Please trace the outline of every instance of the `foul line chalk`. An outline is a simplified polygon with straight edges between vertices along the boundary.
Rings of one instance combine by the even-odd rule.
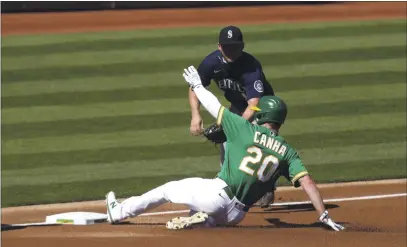
[[[350,201],[369,200],[380,199],[391,198],[402,197],[407,196],[407,193],[398,193],[396,194],[377,195],[371,196],[352,197],[344,198],[340,198],[326,199],[325,198],[324,203],[331,202],[341,202]],[[177,210],[173,211],[167,211],[157,212],[145,213],[138,216],[146,216],[167,215],[174,214],[187,213],[190,211],[188,210]],[[12,224],[8,225],[3,228],[14,227],[37,226],[43,226],[62,225],[60,224],[50,223],[44,222],[41,222],[37,223],[14,224]],[[309,204],[312,202],[310,201],[301,201],[297,202],[289,202],[277,203],[271,204],[274,206],[285,206],[296,205]]]
[[[174,214],[183,213],[187,213],[191,210],[177,210],[175,211],[165,211],[159,212],[145,213],[138,216],[138,217],[141,216],[152,216],[159,215]]]
[[[345,198],[341,198],[325,199],[323,203],[334,202],[357,201],[362,200],[373,200],[378,199],[393,198],[407,196],[407,193],[398,193],[396,194],[377,195],[371,196],[351,197]],[[159,212],[145,213],[138,216],[148,216],[163,215],[176,214],[183,213],[187,213],[190,211],[188,210],[178,210],[174,211],[165,211]],[[296,202],[287,202],[277,203],[271,204],[274,206],[283,206],[298,205],[309,204],[312,202],[310,201],[300,201]]]
[[[338,198],[328,199],[324,200],[324,203],[331,202],[340,202],[351,201],[368,200],[381,199],[390,198],[407,196],[407,193],[399,193],[397,194],[380,195],[370,196],[353,197],[345,198]],[[285,206],[296,205],[309,204],[313,202],[309,201],[303,201],[301,202],[291,202],[281,203],[277,203],[271,204],[274,206]]]

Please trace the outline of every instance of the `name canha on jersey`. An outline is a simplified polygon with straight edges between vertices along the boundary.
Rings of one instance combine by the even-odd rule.
[[[225,153],[225,159],[218,177],[225,181],[239,201],[249,206],[253,205],[256,202],[266,193],[280,176],[283,176],[290,181],[295,187],[299,186],[298,179],[308,174],[296,150],[289,145],[283,137],[271,131],[265,127],[251,124],[250,122],[222,107],[218,116],[217,123],[222,126],[227,137]]]

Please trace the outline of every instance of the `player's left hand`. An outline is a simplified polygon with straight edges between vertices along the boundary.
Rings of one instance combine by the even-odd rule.
[[[192,89],[196,88],[197,87],[202,86],[202,83],[199,75],[197,71],[194,67],[195,66],[189,66],[188,68],[184,69],[183,77]]]
[[[329,217],[328,212],[329,211],[325,211],[320,217],[319,220],[323,223],[331,228],[336,231],[341,231],[345,229],[346,228],[341,225],[336,223]]]

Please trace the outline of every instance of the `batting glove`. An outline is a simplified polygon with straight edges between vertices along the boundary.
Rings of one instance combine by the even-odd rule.
[[[325,211],[320,217],[319,220],[326,225],[330,227],[334,230],[336,231],[340,231],[345,229],[346,228],[341,225],[336,223],[329,217],[328,212],[329,211]]]
[[[183,76],[185,80],[189,85],[192,89],[202,86],[202,83],[199,75],[194,66],[190,66],[186,69],[184,69],[184,71]]]

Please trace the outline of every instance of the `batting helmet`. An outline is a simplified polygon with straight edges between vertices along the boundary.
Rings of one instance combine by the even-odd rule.
[[[284,101],[280,98],[276,96],[262,96],[259,101],[258,106],[254,107],[251,108],[256,111],[254,117],[257,122],[258,126],[259,125],[266,123],[272,123],[283,124],[287,115],[287,107]]]

